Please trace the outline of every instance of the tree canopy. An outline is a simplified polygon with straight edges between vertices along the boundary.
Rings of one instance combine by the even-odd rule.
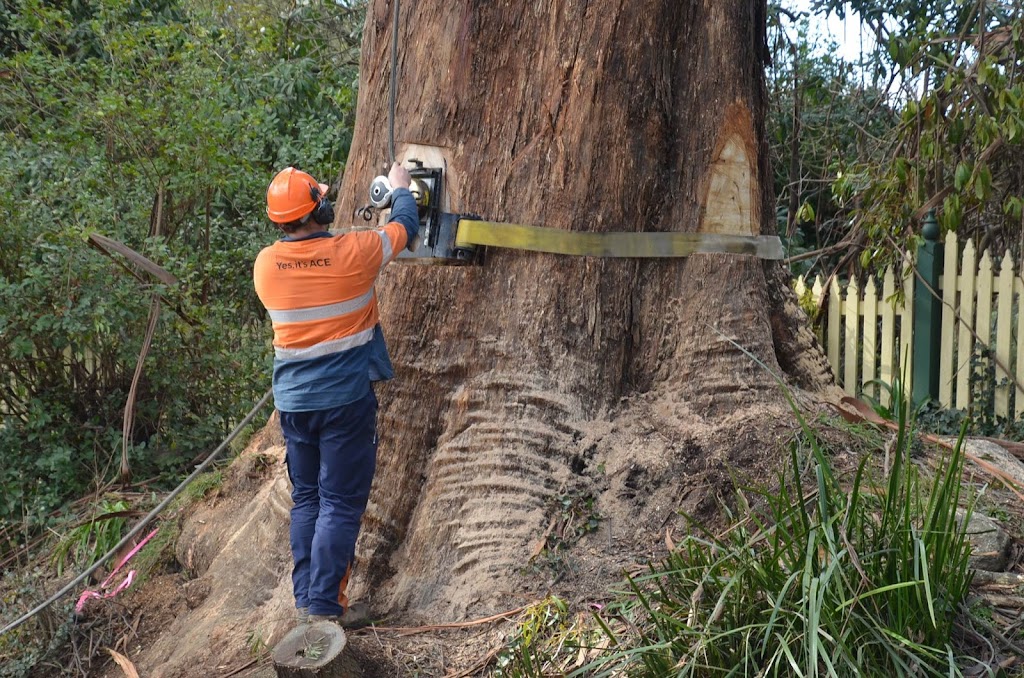
[[[857,64],[837,62],[827,40],[799,32],[800,16],[782,6],[773,11],[776,62],[769,72],[775,106],[773,148],[784,218],[800,224],[798,245],[813,250],[840,242],[858,247],[858,256],[824,258],[826,274],[838,263],[868,270],[898,260],[916,245],[922,217],[933,207],[944,229],[975,237],[998,252],[1008,248],[1019,258],[1024,230],[1024,186],[1020,148],[1024,137],[1024,86],[1022,82],[1024,13],[1019,2],[872,0],[849,1],[819,0],[811,5],[817,13],[860,18],[868,47]],[[789,219],[792,205],[804,210]]]

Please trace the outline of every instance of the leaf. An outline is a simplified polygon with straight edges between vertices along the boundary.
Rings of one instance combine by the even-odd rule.
[[[971,171],[967,164],[962,162],[957,165],[954,178],[954,186],[955,190],[960,191],[965,187],[970,178]]]
[[[959,194],[953,194],[946,197],[943,201],[943,209],[940,215],[940,219],[944,231],[955,231],[960,224],[961,214],[961,204]]]
[[[899,63],[899,56],[900,52],[899,45],[898,41],[894,38],[889,40],[888,48],[889,56],[894,62]]]
[[[103,648],[109,653],[113,659],[119,666],[122,670],[127,678],[139,678],[139,675],[133,663],[125,656],[110,648]]]
[[[894,160],[894,167],[897,178],[901,183],[906,183],[908,175],[909,164],[906,158],[901,157]]]
[[[1024,210],[1024,200],[1016,196],[1009,196],[1005,201],[1003,207],[1004,213],[1014,219],[1020,219]]]
[[[798,223],[813,222],[815,218],[815,213],[812,205],[808,202],[804,202],[797,211],[796,216],[796,220]]]
[[[544,534],[531,552],[529,559],[531,561],[541,554],[547,545],[547,542],[557,522],[557,516],[553,516]]]
[[[987,198],[991,191],[992,177],[990,168],[986,165],[981,165],[978,169],[974,186],[976,195],[979,201],[983,201]]]
[[[957,145],[963,142],[965,134],[965,126],[963,118],[958,116],[956,119],[951,122],[948,133],[949,142],[952,144]]]

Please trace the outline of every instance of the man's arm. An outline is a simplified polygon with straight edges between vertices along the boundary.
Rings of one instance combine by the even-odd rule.
[[[411,243],[417,237],[419,225],[418,207],[409,188],[393,188],[392,197],[392,207],[389,222],[401,224],[404,228],[406,233],[406,242]]]
[[[406,229],[406,243],[412,243],[417,235],[419,226],[418,207],[409,189],[411,185],[411,176],[408,171],[397,162],[394,162],[389,172],[388,180],[392,188],[392,208],[390,218],[390,223],[399,223]]]
[[[376,232],[380,239],[379,262],[378,271],[396,258],[402,249],[406,247],[418,234],[419,222],[418,207],[410,191],[411,177],[408,171],[396,162],[392,165],[388,178],[392,188],[392,206],[389,222],[380,230]]]

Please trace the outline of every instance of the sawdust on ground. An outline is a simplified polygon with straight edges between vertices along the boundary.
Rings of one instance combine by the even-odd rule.
[[[517,609],[555,594],[574,612],[586,611],[610,600],[624,573],[640,571],[648,562],[660,560],[689,529],[684,513],[714,525],[734,499],[733,485],[771,487],[800,427],[792,413],[782,403],[757,404],[715,421],[704,420],[669,394],[649,394],[622,401],[616,412],[585,427],[582,451],[560,496],[591,499],[569,509],[553,507],[550,516],[521,555],[521,566],[500,581],[479,579],[465,588],[465,610],[486,591],[494,612]],[[195,508],[186,521],[177,549],[176,570],[157,576],[125,600],[136,615],[137,628],[125,648],[143,675],[168,678],[189,675],[232,676],[274,676],[266,651],[295,624],[290,591],[286,520],[287,483],[284,477],[279,434],[272,421],[227,472],[223,487]],[[414,633],[410,628],[468,619],[431,619],[407,609],[382,619],[380,626],[349,633],[350,647],[368,677],[484,675],[516,629],[516,616],[457,628],[433,628]],[[819,420],[815,423],[840,473],[852,471],[864,450],[842,427],[831,427]],[[988,500],[1009,506],[1019,527],[1024,510],[1005,488],[990,487]],[[230,572],[244,565],[267,572],[254,578]],[[808,417],[827,415],[830,409],[808,407]],[[123,675],[112,664],[107,677]]]
[[[555,506],[545,530],[539,530],[521,557],[522,566],[500,582],[480,580],[465,588],[466,610],[480,591],[497,592],[498,611],[515,609],[556,594],[575,612],[608,601],[623,576],[665,556],[671,543],[689,530],[683,511],[701,520],[716,520],[720,506],[732,502],[732,482],[771,483],[798,425],[783,404],[757,404],[713,422],[703,419],[670,394],[649,394],[624,400],[613,414],[584,426],[584,445],[560,496],[585,500],[560,514]],[[143,675],[172,677],[182,675],[251,676],[274,675],[265,651],[294,625],[290,588],[286,520],[287,487],[280,436],[273,419],[227,472],[223,486],[196,507],[185,523],[177,549],[176,570],[156,576],[125,600],[137,616],[137,628],[126,648]],[[482,672],[515,630],[515,617],[460,629],[437,629],[426,633],[362,630],[350,634],[350,645],[369,677],[476,675]],[[383,620],[387,627],[406,627],[467,620],[425,619],[411,610]],[[251,583],[222,569],[242,567],[269,569],[263,581],[268,590],[252,591]],[[121,676],[120,669],[112,665],[108,677]]]

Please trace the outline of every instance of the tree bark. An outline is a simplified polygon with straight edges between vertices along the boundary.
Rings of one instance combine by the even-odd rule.
[[[674,486],[666,498],[687,496],[711,456],[720,467],[761,463],[760,441],[738,441],[735,431],[748,411],[782,402],[770,370],[807,389],[828,385],[831,374],[787,287],[788,275],[778,263],[737,256],[702,255],[672,260],[602,260],[492,249],[481,266],[462,268],[392,265],[378,285],[384,326],[399,378],[381,389],[379,470],[360,541],[358,588],[391,609],[460,616],[496,604],[499,592],[520,568],[549,520],[551,501],[576,487],[596,497],[599,509],[634,491]],[[447,209],[496,220],[583,231],[670,231],[754,234],[773,233],[774,201],[764,133],[765,1],[761,0],[552,0],[544,3],[423,0],[401,4],[396,139],[400,159],[434,154],[447,164]],[[339,195],[338,228],[348,227],[387,155],[391,2],[371,0],[364,35],[359,101],[351,154]],[[650,452],[651,426],[670,441]],[[648,455],[643,478],[635,475],[638,448]],[[639,522],[655,530],[654,507]]]

